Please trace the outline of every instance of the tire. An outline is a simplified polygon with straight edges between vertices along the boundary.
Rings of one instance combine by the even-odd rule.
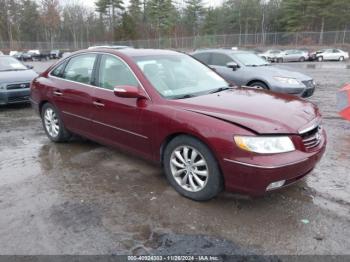
[[[247,86],[254,87],[255,87],[259,89],[263,89],[268,90],[269,88],[264,82],[258,81],[256,81],[251,83]]]
[[[283,58],[277,58],[277,63],[283,63]]]
[[[305,58],[304,57],[300,57],[299,60],[299,62],[304,62],[305,60]]]
[[[169,182],[177,192],[186,197],[198,201],[206,201],[211,199],[218,195],[223,189],[223,180],[217,161],[209,148],[205,144],[198,140],[189,136],[183,135],[176,137],[168,143],[164,151],[163,160],[163,165],[166,176]],[[197,182],[200,178],[201,184]],[[192,156],[195,156],[193,160],[191,160]],[[186,154],[185,147],[188,150]],[[201,165],[198,165],[200,163],[205,163]],[[178,171],[178,175],[174,174]],[[182,166],[178,166],[179,163]],[[198,164],[195,166],[192,164]],[[178,157],[179,154],[181,158]]]
[[[64,142],[68,141],[71,136],[71,134],[65,127],[62,120],[61,119],[57,109],[51,104],[47,103],[43,105],[41,112],[41,117],[43,126],[46,134],[51,141],[56,142]]]
[[[342,56],[340,56],[339,59],[340,62],[344,61],[344,57]]]
[[[317,59],[318,62],[322,62],[323,61],[323,57],[321,56],[320,55]]]

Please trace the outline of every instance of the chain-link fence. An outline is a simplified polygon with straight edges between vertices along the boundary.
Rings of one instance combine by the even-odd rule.
[[[268,33],[246,34],[207,35],[205,36],[180,37],[140,40],[136,40],[109,42],[48,42],[29,42],[11,41],[13,42],[0,41],[0,50],[8,51],[11,50],[27,50],[31,49],[48,50],[56,49],[65,50],[71,50],[83,49],[95,45],[126,45],[138,48],[160,48],[184,50],[192,50],[200,48],[240,47],[258,48],[262,49],[273,46],[305,47],[314,46],[338,46],[350,44],[350,31],[332,31],[330,32],[288,32]]]

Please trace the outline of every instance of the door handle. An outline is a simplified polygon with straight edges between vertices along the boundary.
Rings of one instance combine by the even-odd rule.
[[[60,90],[56,90],[52,93],[57,96],[62,96],[63,94]]]
[[[102,103],[97,101],[94,101],[93,104],[97,107],[103,107],[106,105]]]

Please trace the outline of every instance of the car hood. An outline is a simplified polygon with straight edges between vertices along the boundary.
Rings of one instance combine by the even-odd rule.
[[[0,84],[4,84],[4,83],[8,84],[11,83],[26,82],[30,82],[38,75],[35,71],[31,70],[22,70],[20,71],[12,71],[0,72]]]
[[[297,134],[303,129],[308,127],[321,116],[316,106],[306,100],[300,99],[290,95],[273,93],[263,90],[259,90],[248,88],[235,88],[223,92],[173,101],[174,105],[182,109],[209,116],[241,126],[260,134]]]
[[[253,73],[254,71],[254,75],[260,75],[266,77],[274,77],[276,76],[281,77],[285,77],[294,78],[298,80],[303,81],[311,80],[312,78],[299,72],[293,71],[293,69],[288,70],[281,68],[277,66],[269,65],[271,66],[248,67]]]

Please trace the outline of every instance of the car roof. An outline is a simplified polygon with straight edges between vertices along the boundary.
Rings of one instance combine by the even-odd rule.
[[[210,52],[226,54],[230,55],[233,54],[239,54],[244,53],[248,54],[250,53],[254,53],[254,51],[237,50],[223,49],[206,49],[204,50],[200,50],[193,52],[196,53],[203,53]]]
[[[121,53],[132,57],[143,56],[162,55],[175,55],[181,53],[179,52],[170,50],[158,49],[138,49],[130,48],[120,49],[100,48],[95,48],[93,49],[88,49],[89,52],[100,52],[117,53],[115,54]]]

